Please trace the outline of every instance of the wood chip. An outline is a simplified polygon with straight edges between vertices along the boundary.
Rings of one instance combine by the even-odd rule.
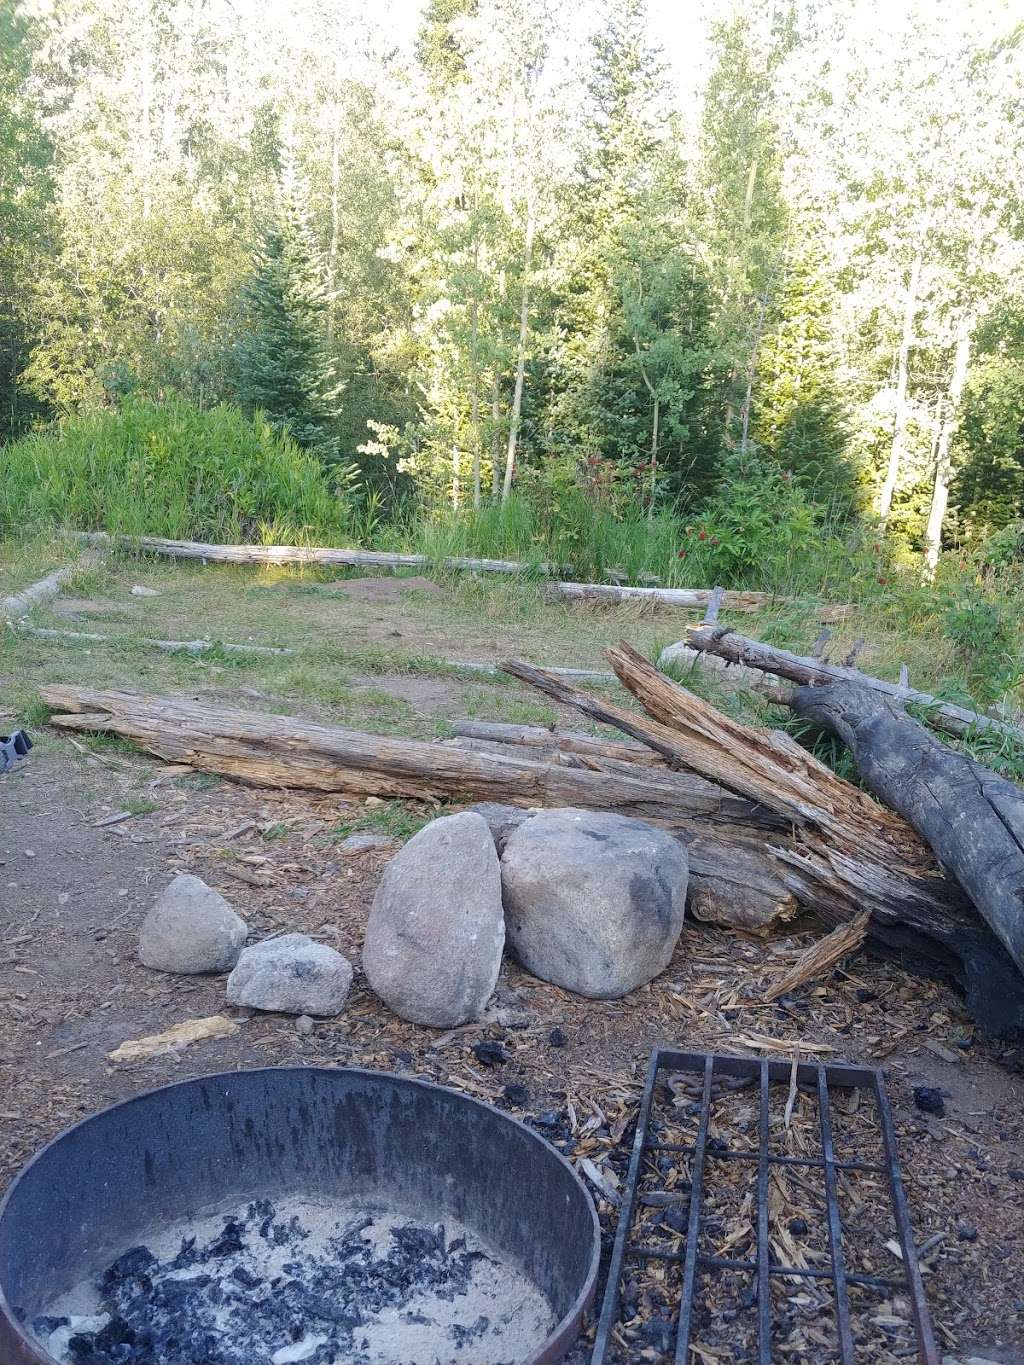
[[[153,1057],[169,1053],[176,1053],[197,1042],[228,1037],[238,1032],[238,1024],[224,1015],[186,1020],[161,1033],[127,1041],[108,1054],[109,1060],[116,1063],[147,1060]]]

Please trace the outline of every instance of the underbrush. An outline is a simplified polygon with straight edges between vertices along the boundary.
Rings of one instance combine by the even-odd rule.
[[[66,527],[75,530],[101,530],[131,536],[147,534],[186,539],[280,543],[338,542],[349,533],[348,504],[334,493],[320,464],[258,416],[251,419],[229,404],[202,411],[177,396],[160,403],[129,398],[116,408],[94,409],[69,418],[57,426],[31,434],[0,452],[0,532]]]

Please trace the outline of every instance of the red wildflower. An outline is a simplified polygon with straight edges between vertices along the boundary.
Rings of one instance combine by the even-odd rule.
[[[680,550],[677,557],[680,559],[684,559],[687,555],[687,550]]]
[[[698,534],[698,539],[702,541],[707,540],[707,534],[705,530],[701,529]]]
[[[885,585],[889,582],[886,576],[881,575],[877,577],[877,582],[881,585]]]

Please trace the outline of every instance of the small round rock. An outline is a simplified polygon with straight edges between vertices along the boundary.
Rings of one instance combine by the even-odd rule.
[[[289,934],[261,942],[243,951],[227,982],[227,999],[230,1004],[248,1006],[258,1010],[316,1017],[331,1017],[342,1011],[350,989],[353,975],[352,965],[337,951],[302,934]]]

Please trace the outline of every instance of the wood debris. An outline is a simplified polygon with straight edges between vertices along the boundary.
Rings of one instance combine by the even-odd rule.
[[[763,998],[766,1003],[770,1003],[800,986],[824,975],[841,960],[861,946],[866,936],[870,917],[870,912],[865,912],[846,923],[838,926],[823,938],[818,940],[802,953],[789,971],[765,993]]]
[[[161,1055],[178,1052],[198,1042],[229,1037],[237,1033],[240,1025],[222,1014],[208,1017],[186,1020],[161,1033],[123,1042],[116,1050],[107,1054],[109,1060],[116,1063],[142,1061]]]

